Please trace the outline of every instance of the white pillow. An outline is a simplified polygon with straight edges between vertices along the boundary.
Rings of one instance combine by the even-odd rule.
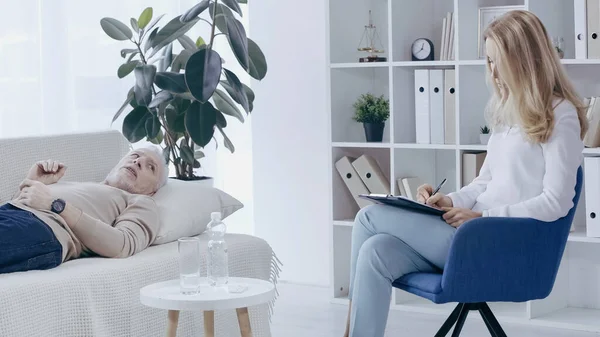
[[[242,203],[230,195],[221,190],[194,182],[190,182],[173,179],[169,179],[168,183],[157,191],[153,197],[157,204],[159,209],[160,225],[157,237],[152,245],[158,245],[175,241],[182,237],[193,236],[198,235],[204,232],[210,220],[210,216],[212,212],[221,212],[223,219],[232,214],[243,207]]]

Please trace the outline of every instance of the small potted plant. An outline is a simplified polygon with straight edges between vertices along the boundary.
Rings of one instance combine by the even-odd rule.
[[[490,129],[486,126],[484,126],[480,128],[480,141],[482,145],[487,145],[490,137]]]
[[[383,134],[385,126],[385,123],[389,117],[390,112],[389,105],[389,100],[385,99],[383,95],[377,97],[370,93],[366,93],[361,95],[357,101],[353,105],[355,112],[353,119],[357,122],[362,123],[363,125],[367,142],[381,142],[383,139]]]

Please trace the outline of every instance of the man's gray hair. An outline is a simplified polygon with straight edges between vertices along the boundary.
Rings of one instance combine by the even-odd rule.
[[[163,167],[163,172],[161,177],[160,178],[157,189],[159,189],[165,185],[166,185],[169,179],[169,167],[168,162],[165,158],[163,151],[159,146],[150,145],[143,148],[146,149],[155,153],[159,159],[160,163]]]

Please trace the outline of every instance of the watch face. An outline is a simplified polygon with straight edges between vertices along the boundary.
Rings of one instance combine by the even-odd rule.
[[[424,39],[420,39],[415,41],[412,48],[412,52],[415,57],[416,58],[422,60],[426,59],[430,54],[431,53],[431,49],[430,45],[428,41]]]
[[[59,213],[63,211],[65,206],[65,203],[61,200],[55,200],[52,204],[52,210],[55,212]]]

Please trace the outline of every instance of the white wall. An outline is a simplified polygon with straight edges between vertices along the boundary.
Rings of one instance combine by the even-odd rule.
[[[328,179],[329,137],[326,107],[326,9],[324,0],[287,1],[275,0],[264,0],[249,2],[249,36],[259,44],[267,59],[268,71],[266,78],[261,82],[255,81],[252,87],[256,94],[255,108],[252,114],[255,234],[267,240],[283,263],[282,280],[293,282],[328,286],[330,281],[329,266],[329,198]]]

